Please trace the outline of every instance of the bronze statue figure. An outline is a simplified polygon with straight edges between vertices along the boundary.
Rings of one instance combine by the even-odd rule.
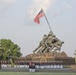
[[[61,47],[64,42],[59,40],[56,36],[56,35],[53,34],[53,32],[49,32],[48,35],[44,35],[44,36],[39,45],[33,52],[34,53],[45,53],[55,51],[57,52],[58,50],[60,53]]]

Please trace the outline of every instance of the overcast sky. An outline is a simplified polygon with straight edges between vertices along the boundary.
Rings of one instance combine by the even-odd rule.
[[[34,20],[34,18],[38,12],[39,12],[41,7],[44,9],[44,13],[45,12],[51,27],[53,32],[57,37],[58,38],[62,41],[64,41],[64,44],[62,45],[61,52],[63,51],[67,53],[68,56],[75,56],[73,55],[76,49],[76,0],[0,0],[0,39],[11,39],[14,43],[19,45],[21,49],[21,54],[22,52],[23,56],[25,56],[34,52],[32,51],[34,50],[38,47],[39,43],[42,39],[44,34],[48,34],[50,30],[45,19],[45,17],[42,17],[40,20],[40,24],[36,24],[33,20]]]

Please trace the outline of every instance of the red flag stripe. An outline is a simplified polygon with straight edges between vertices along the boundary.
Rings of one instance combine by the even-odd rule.
[[[40,11],[35,18],[34,21],[35,22],[39,24],[40,24],[40,20],[39,19],[44,16],[44,13],[42,9]]]

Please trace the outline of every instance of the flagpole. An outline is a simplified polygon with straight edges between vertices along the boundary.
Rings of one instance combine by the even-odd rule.
[[[45,13],[43,9],[41,8],[43,10],[45,18],[49,27],[51,32],[52,32],[52,30],[48,20]]]

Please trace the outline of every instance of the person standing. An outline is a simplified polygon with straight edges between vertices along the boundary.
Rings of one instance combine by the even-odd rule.
[[[33,62],[32,67],[32,72],[35,72],[35,64]]]
[[[29,72],[32,72],[32,62],[30,62],[29,65]]]

